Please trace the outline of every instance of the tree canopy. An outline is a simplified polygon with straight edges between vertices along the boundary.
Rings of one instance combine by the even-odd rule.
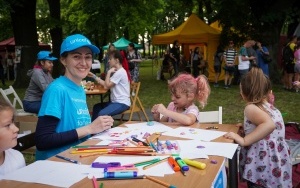
[[[149,1],[143,0],[133,0],[129,1],[123,0],[50,0],[0,0],[0,26],[2,29],[0,33],[0,39],[5,39],[9,37],[14,36],[16,40],[16,45],[21,45],[32,46],[36,50],[29,50],[31,54],[26,55],[30,57],[24,63],[24,68],[30,67],[34,62],[35,56],[33,52],[37,51],[38,41],[46,43],[52,43],[54,54],[59,55],[59,49],[62,39],[66,36],[75,33],[82,33],[92,40],[96,45],[100,47],[114,41],[122,36],[136,43],[144,43],[151,40],[151,35],[167,32],[172,30],[181,24],[191,13],[195,13],[209,24],[217,20],[222,28],[221,43],[226,43],[229,38],[241,43],[247,38],[262,39],[269,44],[275,53],[278,47],[279,36],[284,31],[289,37],[299,23],[300,5],[300,1],[294,0],[284,1],[286,0],[247,0],[243,1],[237,0],[156,0]],[[33,62],[26,66],[28,60]],[[20,83],[25,80],[21,78]]]

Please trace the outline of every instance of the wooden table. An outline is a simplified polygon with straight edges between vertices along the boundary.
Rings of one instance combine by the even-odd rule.
[[[92,90],[88,90],[86,91],[86,95],[90,95],[88,96],[95,95],[100,95],[100,101],[102,104],[105,97],[105,95],[108,95],[110,101],[110,99],[109,90],[104,88],[103,86],[99,85],[95,85],[94,89]]]
[[[154,177],[168,183],[172,184],[178,188],[208,188],[212,187],[212,183],[215,179],[224,161],[225,157],[215,156],[209,156],[209,159],[199,159],[197,160],[207,164],[207,167],[203,170],[201,170],[191,167],[186,177],[179,172],[170,175],[166,175],[163,177]],[[149,180],[145,179],[138,179],[134,180],[110,180],[100,181],[104,183],[104,188],[119,188],[162,188],[163,186]],[[9,187],[28,188],[48,188],[53,186],[46,185],[4,180],[0,180],[0,187],[11,188]],[[218,126],[220,131],[233,132],[237,132],[238,128],[234,125],[230,124],[223,124],[219,125],[215,124],[195,124],[190,127],[197,128],[202,128],[204,129],[209,126]],[[91,164],[98,156],[93,156],[84,158],[80,158],[78,154],[70,154],[69,149],[59,154],[79,161],[84,164]],[[93,186],[92,182],[89,178],[84,178],[83,180],[71,186],[73,188],[92,188]],[[230,140],[220,137],[212,141],[219,142],[232,143],[232,140]],[[87,140],[86,142],[82,143],[82,145],[95,144],[101,140]],[[173,123],[167,123],[165,124],[175,129],[178,125]],[[170,139],[168,140],[176,139],[175,137],[161,136],[161,139]],[[55,157],[53,157],[48,160],[57,161],[64,161]],[[237,174],[230,174],[231,177],[237,181]],[[212,160],[216,160],[218,164],[211,164],[210,161]],[[237,185],[232,186],[237,188]],[[231,185],[228,187],[232,188]],[[66,174],[66,179],[68,176]]]

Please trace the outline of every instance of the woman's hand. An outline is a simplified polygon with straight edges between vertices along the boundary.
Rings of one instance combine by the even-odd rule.
[[[95,77],[97,77],[94,73],[90,72],[89,72],[87,76],[90,77],[91,77],[95,79]]]
[[[96,134],[105,130],[110,129],[113,125],[114,120],[113,119],[111,116],[100,116],[96,118],[89,126],[90,130],[90,134]]]

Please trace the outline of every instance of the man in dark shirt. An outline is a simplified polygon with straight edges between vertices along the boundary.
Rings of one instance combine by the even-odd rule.
[[[179,44],[178,40],[176,40],[173,42],[173,46],[170,51],[170,57],[172,61],[172,63],[174,70],[174,74],[173,76],[177,75],[179,71],[180,55],[180,51]]]

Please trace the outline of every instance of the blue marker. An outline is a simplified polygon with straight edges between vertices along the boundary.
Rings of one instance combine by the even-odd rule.
[[[125,172],[127,171],[122,171],[120,172],[104,172],[104,178],[128,178],[137,177],[137,171],[131,171]]]

